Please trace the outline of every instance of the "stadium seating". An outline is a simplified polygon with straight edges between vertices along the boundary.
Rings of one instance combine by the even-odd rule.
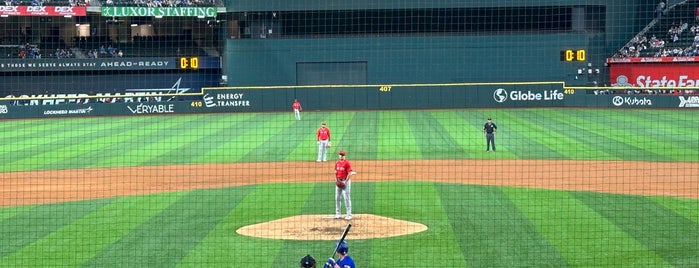
[[[698,25],[695,18],[695,13],[697,6],[697,1],[686,1],[671,7],[666,12],[661,19],[657,19],[650,23],[648,28],[641,32],[625,46],[616,53],[613,57],[643,57],[672,56],[685,56],[692,47],[696,35],[691,31],[692,25]],[[668,32],[672,28],[683,28],[676,38],[678,39],[673,41],[673,36]],[[662,46],[653,46],[652,43],[653,36],[662,42]]]

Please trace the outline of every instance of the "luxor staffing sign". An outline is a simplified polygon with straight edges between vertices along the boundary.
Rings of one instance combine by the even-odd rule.
[[[101,15],[111,17],[131,17],[135,16],[150,17],[160,16],[165,17],[216,17],[217,13],[217,7],[101,7]]]

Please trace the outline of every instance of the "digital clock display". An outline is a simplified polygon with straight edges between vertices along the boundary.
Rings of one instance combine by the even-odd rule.
[[[199,58],[197,57],[180,57],[179,62],[179,68],[182,69],[194,70],[199,69]]]
[[[567,50],[562,50],[560,53],[560,59],[561,61],[570,62],[579,62],[586,61],[586,51],[583,49],[565,49]]]

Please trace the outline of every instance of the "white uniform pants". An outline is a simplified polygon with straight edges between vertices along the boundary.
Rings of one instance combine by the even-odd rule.
[[[352,208],[350,196],[351,182],[348,178],[345,182],[345,187],[346,188],[342,189],[336,186],[335,189],[335,211],[336,215],[340,215],[341,213],[341,199],[344,198],[344,200],[346,211],[347,216],[352,216]]]
[[[318,144],[318,156],[317,161],[326,161],[327,159],[327,147],[329,140],[320,140]]]

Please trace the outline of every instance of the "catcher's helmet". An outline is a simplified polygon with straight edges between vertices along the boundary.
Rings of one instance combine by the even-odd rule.
[[[310,255],[306,255],[306,256],[302,258],[300,262],[300,266],[304,268],[311,268],[315,266],[316,262],[314,258]]]
[[[347,254],[348,250],[349,249],[347,244],[346,241],[342,241],[341,243],[337,244],[337,252],[343,254]]]
[[[345,156],[346,152],[343,150],[341,150],[341,152],[340,150],[338,154],[342,156]]]

